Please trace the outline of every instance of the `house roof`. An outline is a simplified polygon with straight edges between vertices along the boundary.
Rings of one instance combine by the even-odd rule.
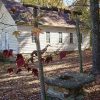
[[[24,24],[28,24],[32,22],[33,18],[31,13],[28,8],[24,7],[21,3],[17,2],[16,2],[13,0],[2,0],[2,1],[9,12],[14,20],[15,20],[15,21],[18,25],[19,23],[22,24],[20,23]]]
[[[67,13],[60,12],[54,11],[44,11],[45,14],[44,15],[40,20],[39,23],[46,26],[51,26],[64,27],[73,27],[71,28],[75,27],[75,21],[70,19],[70,15]]]
[[[64,13],[61,11],[62,12],[53,11],[49,11],[43,10],[40,12],[44,13],[43,15],[39,20],[39,24],[42,25],[48,26],[63,27],[68,27],[72,28],[75,27],[75,21],[71,20],[70,19],[70,18],[68,13]],[[29,8],[24,7],[21,3],[17,2],[16,2],[13,0],[2,0],[2,2],[3,2],[5,6],[8,10],[15,21],[18,25],[21,24],[25,24],[32,25],[33,23],[33,19],[34,19],[32,14]]]

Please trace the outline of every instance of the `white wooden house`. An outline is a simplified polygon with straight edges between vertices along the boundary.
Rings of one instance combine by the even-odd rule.
[[[17,26],[16,26],[15,22],[10,14],[3,3],[0,1],[0,50],[8,49],[12,49],[15,51],[13,52],[18,52],[18,44],[17,40],[14,35],[12,35],[13,32],[17,30]]]
[[[6,49],[14,49],[18,54],[18,52],[23,53],[30,53],[34,50],[36,50],[36,46],[34,36],[30,34],[33,28],[32,23],[33,18],[31,13],[32,12],[26,9],[28,8],[24,8],[24,12],[23,13],[22,5],[18,3],[17,4],[13,2],[12,4],[14,4],[18,5],[13,7],[16,7],[16,9],[10,9],[14,6],[7,6],[7,5],[12,2],[8,0],[5,0],[3,1],[4,5],[3,5],[0,12],[3,11],[2,9],[5,9],[6,13],[6,18],[4,23],[8,23],[9,24],[14,25],[16,26],[11,26],[7,28],[8,30],[5,29],[3,30],[7,32],[5,37],[4,35],[3,37],[4,33],[4,32],[0,30],[1,37],[0,38],[0,48],[1,50]],[[59,15],[58,12],[53,12],[55,11],[49,12],[46,11],[44,16],[43,16],[39,22],[39,26],[43,31],[40,35],[40,45],[42,50],[48,43],[49,45],[50,43],[51,47],[49,47],[47,51],[50,52],[56,51],[59,50],[68,50],[66,51],[73,50],[77,50],[78,48],[78,43],[76,29],[74,22],[71,19],[70,21],[70,17],[68,14],[65,16]],[[89,35],[87,34],[82,34],[82,49],[88,48],[89,46]],[[13,35],[12,36],[13,31],[17,31],[16,30],[20,31],[20,35],[19,36],[17,40]],[[15,10],[15,13],[18,9],[19,10],[21,11],[18,13],[17,14],[20,14],[19,16],[17,15],[14,18],[14,14],[15,14],[17,13],[11,14],[13,13],[11,12]],[[5,44],[5,40],[8,41],[6,45]],[[28,24],[24,23],[27,22]],[[26,17],[27,19],[24,18]],[[0,24],[1,26],[1,22]],[[8,36],[9,34],[9,38]],[[7,2],[4,2],[5,1]],[[22,24],[23,23],[25,24]],[[6,46],[3,46],[4,45]]]

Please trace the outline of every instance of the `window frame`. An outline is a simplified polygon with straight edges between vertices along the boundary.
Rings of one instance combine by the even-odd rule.
[[[32,42],[32,43],[36,43],[36,39],[35,35],[31,34]]]
[[[73,37],[73,33],[70,33],[70,44],[73,44],[74,43],[73,39],[74,41]]]
[[[59,43],[63,43],[63,36],[62,32],[59,32]]]
[[[48,32],[50,31],[46,32],[46,43],[50,43],[50,32]]]

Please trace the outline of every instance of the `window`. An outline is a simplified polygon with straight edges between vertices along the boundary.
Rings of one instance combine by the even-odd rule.
[[[59,32],[59,43],[62,43],[62,32]]]
[[[36,38],[32,33],[31,37],[32,35],[32,43],[35,43],[36,42]]]
[[[50,32],[46,32],[46,42],[49,43],[50,43]]]
[[[73,33],[70,33],[70,42],[72,45],[73,41]]]

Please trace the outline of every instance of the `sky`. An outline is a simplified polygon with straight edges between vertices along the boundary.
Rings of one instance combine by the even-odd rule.
[[[64,3],[67,5],[71,5],[75,0],[64,0]],[[22,0],[14,0],[18,2]]]
[[[64,3],[67,5],[71,5],[75,0],[64,0]]]

